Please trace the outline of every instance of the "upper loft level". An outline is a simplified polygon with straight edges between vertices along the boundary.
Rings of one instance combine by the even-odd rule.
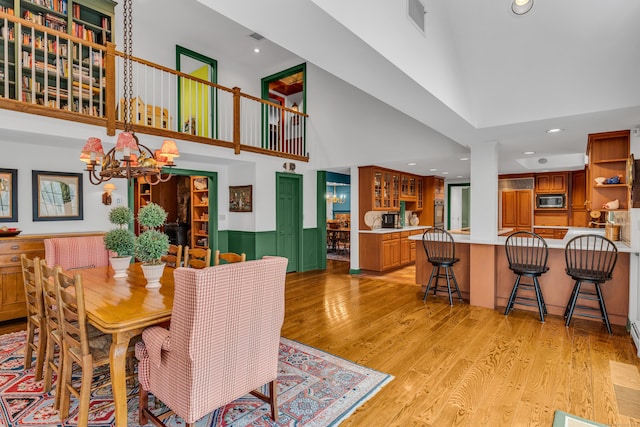
[[[35,19],[30,15],[25,19],[15,16],[11,8],[0,8],[0,108],[105,127],[107,135],[115,135],[117,129],[124,129],[123,53],[116,51],[108,30],[110,24],[97,14],[96,22],[91,23],[92,16],[75,19],[75,7],[73,12],[72,31],[67,31],[67,25],[52,5],[58,2],[45,2],[51,7],[41,7],[29,2],[33,8],[43,9]],[[246,151],[308,162],[308,147],[306,141],[307,114],[242,92],[240,87],[229,88],[135,57],[131,57],[131,97],[129,121],[134,132],[230,148],[237,154]]]

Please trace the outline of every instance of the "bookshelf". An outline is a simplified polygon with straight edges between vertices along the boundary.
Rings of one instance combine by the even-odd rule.
[[[0,16],[0,96],[40,105],[82,113],[87,115],[104,116],[105,90],[104,51],[92,46],[60,37],[60,32],[97,44],[104,44],[113,39],[113,25],[115,2],[107,0],[0,0],[0,12],[38,24],[32,27],[25,24],[19,30],[16,23]]]
[[[191,202],[192,206],[191,211],[191,248],[209,248],[209,197],[208,178],[200,176],[191,176]]]

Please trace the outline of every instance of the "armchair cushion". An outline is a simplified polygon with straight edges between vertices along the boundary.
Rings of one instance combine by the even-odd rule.
[[[287,259],[280,257],[269,257],[260,260],[229,264],[201,269],[179,268],[174,271],[174,302],[170,330],[156,327],[145,330],[142,337],[142,348],[137,351],[140,362],[138,368],[139,379],[144,389],[152,393],[187,422],[194,422],[217,408],[277,379],[280,332],[284,317],[284,289]]]
[[[93,236],[82,236],[76,237],[54,238],[44,240],[45,252],[45,260],[49,266],[59,265],[65,270],[69,270],[81,268],[89,268],[109,265],[109,253],[104,244],[104,239],[102,235],[97,235]]]

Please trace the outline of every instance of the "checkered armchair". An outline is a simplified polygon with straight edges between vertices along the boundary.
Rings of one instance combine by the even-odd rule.
[[[270,404],[272,418],[277,421],[276,386],[280,333],[284,317],[284,293],[287,259],[280,257],[266,257],[260,260],[229,264],[201,269],[179,268],[174,271],[175,289],[170,329],[151,327],[146,329],[136,347],[136,356],[139,361],[138,372],[140,383],[140,426],[150,421],[159,426],[164,425],[150,410],[148,400],[149,391],[189,425],[216,409],[248,393],[254,394]],[[266,385],[269,391],[264,393],[257,390]]]
[[[91,268],[109,265],[109,252],[105,247],[103,235],[85,236],[44,239],[45,253],[46,264],[52,267],[57,265],[61,266],[64,270],[70,270],[82,268]]]

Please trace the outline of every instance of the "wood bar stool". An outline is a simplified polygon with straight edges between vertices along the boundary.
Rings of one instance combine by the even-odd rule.
[[[452,267],[460,259],[455,257],[455,243],[451,234],[444,230],[439,228],[427,229],[423,234],[422,241],[428,260],[433,266],[427,287],[423,299],[425,301],[433,283],[433,293],[435,296],[438,291],[445,291],[444,289],[438,289],[438,282],[439,278],[445,278],[447,283],[446,291],[448,294],[449,304],[453,306],[452,291],[451,283],[453,283],[459,301],[463,302],[462,296]],[[440,272],[443,267],[444,273]]]
[[[515,304],[537,307],[539,311],[541,323],[545,321],[544,317],[547,311],[538,278],[550,269],[547,265],[548,255],[548,247],[545,240],[537,234],[529,231],[518,231],[510,234],[505,243],[505,248],[510,270],[517,276],[509,299],[504,314],[506,317],[513,309]],[[518,294],[518,290],[528,290],[533,291],[534,297]],[[521,281],[523,276],[531,278],[532,283],[525,283]]]
[[[592,318],[602,319],[610,335],[612,332],[600,286],[603,283],[612,279],[612,273],[617,261],[617,248],[613,242],[603,236],[594,234],[588,234],[575,237],[568,242],[565,248],[566,272],[576,282],[564,314],[566,320],[565,325],[569,326],[573,315]],[[578,305],[578,298],[590,301],[598,301],[598,308],[590,305]],[[582,289],[584,284],[593,285],[593,290]],[[594,311],[600,314],[590,314]]]

